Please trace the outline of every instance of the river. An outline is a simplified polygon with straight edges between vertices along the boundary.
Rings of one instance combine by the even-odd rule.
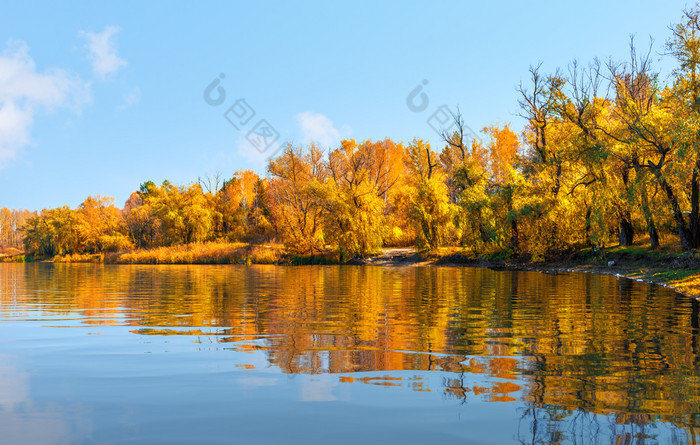
[[[700,440],[699,302],[661,287],[610,276],[585,274],[494,271],[486,269],[447,267],[297,266],[133,266],[78,264],[5,264],[0,264],[0,442],[4,444],[179,443],[301,444],[526,443],[684,443]]]

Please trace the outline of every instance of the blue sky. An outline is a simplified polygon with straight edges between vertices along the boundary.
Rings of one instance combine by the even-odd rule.
[[[528,66],[542,60],[544,71],[566,66],[573,58],[586,63],[595,57],[625,59],[630,33],[643,45],[653,35],[657,55],[669,35],[668,26],[679,20],[686,1],[500,2],[321,2],[66,2],[5,2],[0,8],[0,207],[38,209],[63,205],[76,206],[89,195],[112,196],[119,207],[145,180],[185,184],[219,171],[225,179],[241,168],[264,173],[266,159],[282,142],[304,143],[314,140],[328,147],[343,138],[408,141],[415,137],[426,139],[438,150],[443,146],[427,121],[440,106],[460,107],[467,124],[475,130],[494,123],[510,123],[518,133],[524,124],[517,116],[517,84],[527,79]],[[262,153],[245,137],[260,123],[280,135],[276,142]],[[428,104],[422,112],[410,111],[405,97],[424,80]],[[204,89],[220,76],[225,97],[220,105],[209,105],[204,98]],[[655,66],[667,77],[672,67],[671,60],[660,60]],[[223,116],[233,107],[228,116],[238,123],[238,130]]]

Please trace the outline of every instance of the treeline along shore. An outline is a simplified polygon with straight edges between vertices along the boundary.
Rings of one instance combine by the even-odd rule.
[[[388,248],[413,247],[430,258],[460,254],[461,261],[497,261],[536,264],[586,256],[588,263],[618,261],[609,256],[631,251],[636,263],[650,264],[664,257],[665,269],[683,271],[685,280],[698,268],[697,256],[700,240],[700,8],[685,9],[678,23],[671,25],[663,48],[640,47],[631,39],[629,60],[572,64],[546,74],[540,65],[531,67],[529,78],[521,83],[519,109],[527,124],[516,133],[509,124],[492,124],[473,134],[458,111],[444,130],[440,150],[417,138],[409,142],[344,140],[335,147],[287,145],[269,163],[263,178],[251,171],[239,171],[227,177],[207,177],[186,185],[144,182],[119,209],[110,197],[90,196],[76,208],[61,207],[34,212],[4,209],[0,213],[0,254],[13,260],[50,259],[61,261],[92,258],[116,262],[261,262],[359,262]],[[660,53],[676,65],[669,77],[661,77],[650,62]]]

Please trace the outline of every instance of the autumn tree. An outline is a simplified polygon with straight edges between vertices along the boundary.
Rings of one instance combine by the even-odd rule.
[[[620,122],[620,136],[608,131],[611,137],[635,149],[632,162],[637,171],[646,170],[663,192],[674,219],[682,248],[688,250],[697,246],[697,237],[693,230],[697,227],[698,209],[698,190],[697,150],[698,120],[686,102],[672,88],[661,90],[657,87],[656,74],[651,71],[650,52],[638,56],[632,40],[630,62],[626,64],[611,64],[609,68],[615,95],[614,117]],[[689,208],[688,217],[684,208],[687,204]]]
[[[317,191],[319,185],[325,183],[327,176],[327,170],[323,158],[323,152],[313,144],[305,149],[288,144],[278,158],[269,161],[268,170],[272,178],[270,179],[269,196],[272,203],[272,212],[284,239],[285,244],[291,252],[309,254],[321,251],[324,247],[325,243],[322,220],[323,205]]]
[[[431,149],[430,145],[419,139],[415,139],[406,147],[406,174],[394,196],[396,208],[405,213],[415,226],[416,244],[419,248],[433,249],[454,241],[460,237],[454,222],[457,212],[457,206],[451,203],[447,186],[438,155]]]
[[[66,206],[50,209],[44,209],[36,216],[30,217],[22,228],[25,235],[23,241],[25,249],[31,255],[43,257],[77,253],[81,251],[80,222],[76,212]]]
[[[269,181],[265,178],[263,179],[258,177],[255,182],[254,187],[254,200],[249,215],[249,219],[251,222],[251,229],[248,236],[254,240],[265,240],[273,238],[275,234],[275,220],[273,216],[268,192],[269,188]]]
[[[105,252],[122,250],[131,247],[131,243],[127,235],[127,227],[122,212],[113,205],[113,198],[98,196],[86,198],[76,211],[76,215],[79,221],[78,230],[83,251],[91,253]]]
[[[33,216],[37,213],[22,209],[10,209],[6,207],[0,208],[0,247],[9,247],[20,248],[22,245],[22,241],[23,235],[21,229],[29,217]]]
[[[679,118],[685,121],[691,133],[699,126],[700,111],[700,8],[697,4],[693,8],[685,9],[681,22],[671,27],[672,36],[666,43],[667,52],[674,57],[678,65],[674,73],[674,83],[672,91],[672,97]],[[689,180],[689,190],[690,209],[687,225],[687,234],[681,237],[682,245],[685,237],[685,248],[695,248],[700,247],[700,142],[696,136],[689,141],[689,149],[683,151],[689,166],[692,171]],[[685,221],[681,221],[674,208],[674,216],[679,226],[679,231],[683,233]]]
[[[150,190],[154,190],[155,184],[149,180],[141,185],[139,191],[133,192],[126,202],[122,212],[132,243],[139,248],[145,248],[157,246],[161,237],[161,232],[160,223],[153,212],[146,199]]]
[[[369,141],[359,144],[352,140],[343,140],[339,148],[331,151],[328,156],[327,167],[328,176],[325,182],[317,188],[324,210],[324,220],[325,230],[331,240],[337,244],[342,258],[348,258],[356,256],[363,256],[381,247],[386,228],[385,207],[387,194],[398,179],[399,172],[392,167],[391,158],[392,143],[386,139],[380,146]]]

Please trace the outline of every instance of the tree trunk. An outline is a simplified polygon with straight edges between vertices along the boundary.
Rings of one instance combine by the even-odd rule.
[[[585,228],[586,232],[586,238],[590,246],[593,246],[593,242],[590,236],[591,226],[590,217],[591,219],[592,210],[591,206],[586,206],[586,217],[585,215],[586,224]]]
[[[699,180],[698,176],[700,172],[700,158],[697,158],[695,167],[694,167],[691,186],[691,211],[689,225],[692,247],[696,248],[700,246],[700,199]]]
[[[650,216],[647,222],[647,228],[650,239],[651,245],[651,250],[657,249],[660,245],[659,240],[659,236],[654,223],[653,217]]]
[[[656,249],[660,246],[658,233],[656,229],[655,224],[652,213],[649,207],[647,194],[646,189],[646,185],[642,184],[641,192],[642,210],[645,220],[647,224],[647,231],[650,237],[651,249]]]
[[[518,252],[519,248],[519,237],[517,221],[514,217],[511,221],[511,238],[510,242],[512,251],[514,254]]]
[[[632,245],[634,237],[634,229],[631,220],[630,210],[619,210],[620,219],[619,226],[619,244],[622,246]],[[626,165],[622,170],[621,174],[623,182],[627,191],[629,191],[629,176],[630,168]]]
[[[620,220],[619,227],[620,228],[619,235],[619,244],[622,246],[628,246],[633,244],[634,234],[634,228],[631,221],[631,216],[629,212],[625,212],[620,216]]]
[[[689,250],[694,247],[691,234],[689,229],[685,222],[680,206],[671,186],[668,183],[659,170],[654,169],[653,172],[670,201],[680,240],[682,250]]]

